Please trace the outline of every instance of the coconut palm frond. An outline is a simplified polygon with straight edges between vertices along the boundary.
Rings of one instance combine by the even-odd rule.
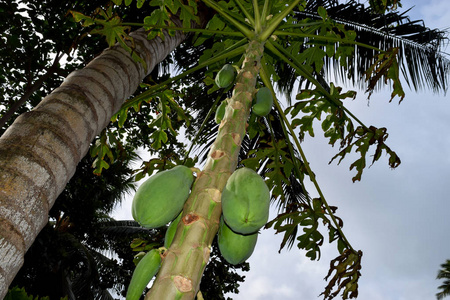
[[[438,272],[436,279],[447,279],[437,288],[441,291],[440,292],[436,294],[437,299],[440,300],[448,296],[450,296],[450,260],[446,260],[446,262],[439,267],[441,267]]]
[[[136,221],[128,220],[119,221],[113,220],[109,220],[99,224],[98,231],[103,234],[107,236],[109,239],[114,240],[114,239],[126,236],[131,236],[141,234],[151,235],[156,234],[157,230],[145,228],[139,225]]]
[[[309,1],[305,12],[298,12],[298,18],[308,17],[313,18],[319,18],[316,12],[319,6],[324,6],[327,10],[329,16],[338,23],[344,24],[349,29],[354,30],[357,34],[356,41],[385,50],[395,47],[399,49],[398,55],[400,68],[406,82],[414,90],[429,88],[435,92],[446,91],[448,87],[450,64],[449,56],[441,50],[448,40],[444,31],[427,28],[422,20],[411,20],[406,14],[409,10],[402,12],[394,11],[384,14],[375,13],[372,9],[352,0],[341,4],[336,1]],[[348,69],[343,68],[334,62],[328,61],[326,68],[327,75],[334,75],[345,81],[349,79],[352,84],[366,89],[361,78],[372,63],[377,52],[372,50],[358,46],[355,50],[355,56]]]

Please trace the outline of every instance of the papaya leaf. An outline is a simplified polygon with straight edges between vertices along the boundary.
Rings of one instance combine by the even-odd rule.
[[[341,105],[336,105],[328,100],[319,88],[312,90],[303,90],[296,98],[301,101],[298,101],[284,111],[292,116],[292,126],[300,128],[299,135],[300,140],[304,139],[306,133],[314,137],[314,121],[322,121],[321,127],[324,132],[324,136],[329,139],[329,144],[333,146],[339,141],[340,150],[330,161],[330,163],[339,157],[338,165],[340,164],[344,157],[353,150],[361,156],[350,165],[350,170],[356,169],[357,173],[352,179],[354,182],[361,179],[362,173],[366,166],[366,157],[370,147],[375,145],[375,152],[372,160],[372,164],[380,158],[384,151],[389,155],[389,159],[388,163],[391,168],[395,168],[401,163],[400,159],[395,152],[390,149],[385,143],[388,136],[385,128],[366,127],[362,125],[355,128],[352,120],[344,109],[343,102],[347,99],[354,99],[357,93],[353,91],[342,92],[342,88],[334,86],[331,82],[330,87],[330,95],[334,100]],[[296,117],[303,112],[301,118]],[[321,115],[325,115],[324,119]]]
[[[297,237],[298,243],[297,245],[299,249],[303,249],[307,251],[306,256],[313,260],[320,259],[320,247],[323,243],[324,239],[323,235],[318,230],[318,218],[311,207],[303,207],[302,211],[280,214],[273,220],[266,224],[266,229],[273,226],[277,233],[285,233],[280,247],[279,252],[285,247],[286,243],[290,240],[292,235],[296,236],[298,233],[298,227],[302,227],[303,234],[301,234]]]
[[[106,41],[110,47],[118,43],[131,55],[134,60],[142,64],[146,69],[147,67],[145,61],[138,55],[134,51],[135,48],[134,41],[128,34],[131,28],[128,26],[122,25],[122,21],[120,17],[112,11],[112,5],[109,5],[106,10],[99,8],[97,8],[92,18],[74,11],[70,11],[75,21],[82,22],[82,26],[85,27],[96,25],[90,32],[92,34],[97,34],[105,36]]]
[[[135,176],[135,181],[138,181],[145,177],[147,174],[150,175],[154,173],[156,171],[163,170],[166,165],[167,165],[167,161],[163,159],[157,158],[153,158],[148,161],[142,163],[142,167],[140,168]]]
[[[350,153],[352,148],[356,147],[355,151],[360,153],[360,158],[356,160],[351,164],[350,169],[351,170],[355,168],[358,173],[352,178],[353,182],[360,180],[363,170],[366,166],[366,156],[370,146],[374,145],[376,146],[372,161],[372,164],[380,158],[383,151],[385,151],[389,156],[388,164],[392,168],[397,168],[401,161],[397,154],[388,147],[385,143],[388,136],[386,128],[377,128],[373,126],[367,127],[360,126],[346,138],[348,142],[346,146],[330,160],[330,163],[337,158],[340,157],[338,164],[342,161],[347,154]],[[352,141],[355,137],[356,141]]]
[[[166,90],[158,94],[159,103],[158,106],[158,110],[156,113],[156,118],[147,126],[156,130],[151,134],[150,138],[153,140],[152,145],[153,149],[156,150],[160,149],[162,145],[167,143],[169,139],[168,132],[173,136],[177,136],[177,131],[174,129],[173,124],[174,122],[178,124],[179,122],[184,121],[188,126],[190,121],[184,110],[177,104],[174,98],[176,96],[174,92],[170,90]]]
[[[266,229],[272,227],[276,230],[276,234],[284,232],[282,243],[281,241],[279,252],[288,244],[288,248],[292,247],[293,242],[292,235],[295,239],[296,235],[297,237],[298,225],[300,223],[299,216],[299,212],[293,212],[287,213],[280,214],[274,219],[267,223],[265,226]]]
[[[334,273],[324,291],[320,294],[324,296],[324,300],[330,300],[337,296],[342,291],[342,300],[356,298],[358,295],[358,281],[361,275],[360,271],[361,267],[362,251],[353,251],[347,249],[342,254],[331,261],[329,271],[325,279],[326,281]],[[333,289],[337,289],[334,292]]]
[[[94,169],[93,173],[96,175],[101,175],[103,169],[109,169],[109,164],[104,160],[106,155],[111,163],[115,161],[114,156],[111,150],[108,142],[108,138],[105,129],[101,134],[99,139],[96,140],[95,144],[91,147],[90,152],[91,157],[96,157],[92,165]]]
[[[370,93],[369,94],[369,99],[372,94],[376,86],[380,79],[384,78],[384,83],[387,84],[391,79],[393,90],[391,96],[390,103],[396,96],[400,97],[399,104],[404,99],[405,95],[399,76],[399,68],[398,61],[397,57],[399,49],[397,48],[389,48],[386,52],[378,54],[376,60],[369,68],[366,72],[366,80],[370,83],[366,92]]]
[[[95,22],[93,18],[85,15],[79,12],[71,10],[69,10],[69,13],[71,13],[73,18],[75,22],[82,22],[82,26],[85,27],[87,27],[93,24],[95,24]]]
[[[164,35],[161,26],[174,26],[171,16],[177,15],[182,22],[182,28],[191,28],[191,24],[194,22],[198,24],[200,21],[197,15],[197,6],[196,1],[188,0],[190,1],[172,0],[166,1],[156,0],[151,0],[149,6],[158,7],[161,9],[154,10],[150,16],[144,19],[145,27],[148,30],[152,29],[149,34],[148,38],[150,39],[158,36],[164,39]],[[170,35],[174,35],[175,31],[169,29],[168,31]],[[153,28],[157,25],[158,28]]]
[[[136,3],[136,7],[140,9],[141,7],[142,9],[142,7],[145,2],[145,0],[137,0]]]
[[[131,30],[129,26],[121,26],[121,18],[117,15],[112,12],[112,6],[110,6],[105,10],[98,8],[96,14],[102,18],[94,18],[95,24],[102,26],[99,28],[94,28],[91,32],[91,34],[97,34],[104,35],[107,42],[109,46],[112,46],[118,42],[122,44],[125,40],[129,40],[127,31]]]
[[[147,38],[150,40],[158,36],[164,41],[164,35],[163,30],[161,27],[166,25],[170,20],[166,11],[165,12],[163,7],[161,10],[154,10],[151,14],[151,15],[144,18],[144,28],[149,31]]]
[[[284,199],[285,195],[283,188],[284,185],[289,185],[290,183],[288,178],[294,168],[292,160],[285,140],[281,139],[276,142],[272,140],[261,139],[259,148],[249,151],[249,157],[240,162],[247,167],[257,170],[260,166],[261,162],[265,162],[265,167],[268,171],[263,175],[267,178],[266,183],[274,198],[281,197]]]

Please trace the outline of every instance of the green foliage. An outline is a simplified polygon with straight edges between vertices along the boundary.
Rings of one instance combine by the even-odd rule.
[[[450,260],[446,260],[446,262],[440,265],[440,268],[437,275],[436,279],[444,279],[444,282],[437,288],[440,290],[436,295],[437,300],[441,300],[448,296],[450,296]]]
[[[383,13],[386,11],[395,10],[399,7],[402,7],[400,0],[369,0],[369,3],[372,8],[378,13]]]
[[[330,281],[321,295],[324,295],[324,299],[330,300],[334,298],[342,291],[342,300],[356,298],[358,295],[358,281],[361,275],[360,271],[361,265],[362,251],[355,252],[350,250],[346,250],[339,256],[330,262],[330,269],[325,279],[326,280],[335,272]],[[338,289],[333,292],[333,288]]]
[[[381,78],[384,78],[384,82],[386,83],[390,80],[394,81],[393,82],[393,89],[390,101],[396,96],[400,97],[399,103],[404,99],[405,95],[400,80],[398,61],[397,57],[398,53],[398,48],[390,48],[386,52],[378,54],[376,60],[370,67],[366,72],[366,79],[369,83],[368,91],[370,96],[375,88],[376,85]]]
[[[5,300],[49,300],[49,297],[40,297],[38,296],[34,297],[30,295],[28,295],[24,288],[20,288],[16,286],[10,289],[9,290],[4,299]],[[61,298],[61,300],[68,299],[66,298]]]
[[[160,102],[158,106],[157,116],[153,122],[149,124],[149,127],[154,127],[155,131],[151,137],[153,140],[152,147],[156,150],[160,149],[163,143],[167,143],[168,139],[167,132],[165,131],[169,131],[173,136],[177,136],[177,131],[175,131],[172,125],[172,118],[175,118],[178,122],[182,121],[186,122],[186,126],[189,126],[190,121],[184,110],[174,101],[173,97],[173,93],[169,90],[165,91],[166,92],[161,93]]]
[[[327,227],[329,231],[329,242],[331,243],[337,240],[338,252],[342,254],[345,249],[350,247],[345,239],[340,234],[337,227],[331,219],[324,202],[318,198],[312,200],[312,206],[302,205],[298,207],[296,211],[279,215],[274,219],[267,223],[266,228],[269,228],[273,226],[277,233],[285,233],[279,250],[281,251],[292,236],[297,236],[299,226],[303,228],[303,233],[298,235],[298,248],[303,249],[307,251],[306,256],[313,260],[320,259],[320,246],[322,246],[324,239],[323,235],[318,231],[320,222]],[[338,218],[339,222],[338,226],[342,228],[343,224],[342,221]],[[332,207],[332,212],[334,215],[336,208]]]
[[[108,130],[103,130],[99,139],[97,139],[94,146],[90,150],[90,155],[96,158],[93,163],[94,170],[93,173],[97,175],[101,174],[103,169],[109,169],[109,164],[105,160],[106,155],[109,159],[110,163],[114,163],[114,156],[112,151],[108,142],[108,138],[113,141],[117,141],[114,136]]]
[[[370,146],[376,145],[375,155],[373,157],[372,163],[380,159],[382,152],[385,151],[389,156],[389,165],[393,168],[397,167],[400,163],[399,157],[385,143],[388,136],[385,128],[378,129],[373,126],[367,127],[364,125],[359,126],[355,129],[353,122],[344,108],[343,101],[347,98],[354,99],[356,93],[351,91],[345,93],[341,93],[342,89],[331,84],[330,93],[331,97],[342,105],[336,105],[325,97],[320,89],[302,91],[297,97],[298,101],[292,106],[286,109],[285,114],[289,113],[293,119],[291,124],[294,128],[299,127],[300,131],[299,135],[302,140],[307,132],[312,138],[314,135],[314,121],[323,119],[321,127],[324,132],[324,136],[329,139],[329,143],[334,146],[337,141],[340,141],[340,147],[341,151],[332,158],[330,162],[339,157],[340,157],[339,163],[356,146],[355,152],[360,153],[360,158],[353,162],[350,167],[350,171],[355,168],[358,173],[353,177],[353,181],[360,180],[363,171],[366,166],[366,155]],[[303,114],[301,118],[296,118],[301,111]]]
[[[130,27],[122,25],[122,21],[120,17],[113,12],[113,6],[109,6],[105,9],[98,8],[92,17],[88,16],[76,11],[70,10],[75,22],[81,22],[83,27],[89,27],[93,25],[98,26],[90,31],[91,34],[98,34],[104,36],[108,45],[111,47],[117,43],[119,43],[124,49],[130,53],[133,59],[141,63],[146,70],[147,67],[145,61],[134,52],[135,47],[133,39],[128,34]]]
[[[356,149],[355,151],[360,153],[361,157],[351,164],[350,169],[356,168],[357,174],[352,181],[361,180],[361,175],[366,166],[366,157],[369,147],[373,145],[376,145],[375,153],[373,155],[372,164],[376,161],[380,159],[383,152],[383,149],[389,156],[388,162],[390,167],[395,168],[400,165],[401,161],[397,154],[388,147],[385,143],[388,136],[385,128],[377,128],[371,125],[369,128],[360,126],[355,131],[346,137],[346,144],[340,152],[334,156],[330,162],[339,157],[340,157],[339,163],[350,152],[355,145]],[[355,137],[356,141],[352,141]]]
[[[324,297],[334,298],[342,288],[345,297],[355,297],[357,291],[361,254],[352,248],[341,232],[342,221],[334,215],[336,209],[327,205],[324,198],[309,199],[306,194],[304,202],[288,201],[290,191],[295,183],[300,185],[306,173],[316,184],[313,173],[309,172],[306,160],[298,158],[301,149],[289,127],[298,127],[301,140],[307,133],[314,137],[315,120],[321,121],[321,127],[332,146],[339,141],[340,151],[332,160],[339,158],[339,162],[353,150],[361,155],[350,167],[358,172],[352,180],[359,180],[366,165],[366,157],[371,146],[376,148],[372,163],[379,159],[384,151],[389,155],[389,166],[396,167],[401,161],[385,143],[387,135],[385,128],[366,127],[345,108],[344,100],[355,96],[354,92],[343,93],[339,87],[325,85],[322,76],[331,65],[342,68],[349,75],[355,73],[353,58],[358,35],[333,19],[324,7],[302,13],[312,4],[308,1],[265,1],[263,8],[254,7],[259,1],[206,1],[217,13],[213,14],[205,30],[196,31],[193,42],[198,48],[183,46],[190,59],[183,62],[191,66],[193,61],[198,61],[195,71],[182,73],[177,79],[187,75],[198,81],[153,81],[165,83],[154,87],[143,86],[148,93],[126,103],[113,119],[118,127],[103,132],[91,151],[96,159],[94,163],[95,174],[106,174],[124,152],[141,145],[157,153],[160,157],[149,159],[136,174],[136,181],[153,172],[180,164],[180,153],[184,154],[182,145],[177,149],[176,134],[182,126],[190,126],[189,110],[193,107],[209,110],[213,102],[208,98],[206,85],[214,85],[213,75],[226,62],[240,65],[243,46],[247,41],[241,37],[267,39],[263,63],[266,74],[260,74],[265,86],[275,82],[286,90],[301,76],[302,83],[314,84],[316,88],[305,88],[293,104],[284,112],[275,100],[275,109],[264,120],[254,118],[249,120],[248,137],[255,144],[249,144],[243,156],[242,164],[251,169],[261,169],[274,199],[283,212],[266,226],[285,234],[280,249],[291,242],[292,238],[297,238],[299,248],[304,249],[308,258],[319,259],[324,237],[319,231],[320,222],[327,227],[330,242],[336,241],[340,256],[333,261],[328,276],[336,271],[324,293]],[[158,36],[164,39],[164,29],[172,36],[176,30],[190,31],[191,23],[199,21],[197,1],[165,0],[148,0],[151,15],[144,18],[142,25],[149,30],[149,38]],[[83,26],[97,26],[90,32],[104,35],[110,46],[118,42],[139,60],[133,51],[135,46],[128,34],[130,27],[138,24],[124,23],[111,6],[98,10],[91,16],[72,12],[74,19],[83,22]],[[404,95],[399,79],[399,54],[396,47],[380,53],[366,71],[370,94],[381,79],[393,81],[393,97],[398,96],[403,99]],[[137,251],[147,251],[159,244],[142,238],[133,241],[132,248]],[[199,141],[207,140],[213,127],[206,121],[206,133],[199,132]],[[114,4],[128,10],[133,0],[113,0]],[[380,0],[376,2],[384,7],[395,6],[399,1]],[[7,45],[19,45],[21,39],[10,36]],[[195,157],[185,162],[191,167],[198,161]],[[146,1],[136,0],[136,8],[142,8]],[[223,276],[209,276],[222,280],[227,270],[222,270]],[[209,91],[215,98],[217,89],[212,87]],[[289,113],[293,120],[291,124],[284,115]],[[208,68],[199,76],[196,72],[204,67]],[[198,119],[205,115],[197,108]],[[222,282],[219,287],[222,292],[227,285]],[[174,21],[173,16],[180,16],[181,22]],[[201,285],[210,279],[206,275]],[[370,51],[379,51],[371,45]],[[332,293],[333,286],[339,290]],[[185,91],[195,91],[192,95]],[[220,261],[221,267],[227,263]]]

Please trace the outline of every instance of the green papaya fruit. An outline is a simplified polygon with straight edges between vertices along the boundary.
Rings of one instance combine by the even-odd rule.
[[[232,84],[234,80],[236,75],[236,71],[234,67],[230,64],[225,64],[222,68],[217,74],[215,78],[216,85],[220,88],[226,88]]]
[[[181,219],[182,215],[182,213],[180,213],[178,217],[174,220],[172,221],[167,230],[165,234],[164,243],[164,247],[168,249],[170,246],[172,242],[176,232],[178,224]]]
[[[134,271],[128,288],[126,296],[126,300],[139,300],[145,288],[151,280],[157,273],[160,267],[161,263],[161,257],[159,251],[155,249],[153,249],[146,254],[139,262],[136,267]]]
[[[215,115],[215,122],[218,124],[220,124],[225,114],[226,107],[227,105],[227,101],[225,100],[223,101],[222,101],[220,105],[217,107]]]
[[[263,226],[267,223],[269,215],[270,196],[270,192],[262,177],[251,169],[243,167],[237,170],[230,176],[223,191],[221,196],[223,217],[227,225],[235,232],[243,234],[249,234],[257,232]]]
[[[155,228],[163,226],[176,218],[181,211],[185,202],[189,195],[191,186],[193,182],[194,178],[192,171],[187,166],[176,166],[174,168],[160,172],[152,176],[139,187],[133,199],[132,206],[132,217],[142,226],[148,228]]]
[[[272,93],[270,89],[266,87],[261,87],[258,91],[256,95],[256,99],[255,103],[252,107],[252,112],[258,116],[263,116],[261,117],[268,115],[273,105],[273,98]]]
[[[239,264],[245,261],[250,257],[254,250],[257,241],[258,233],[248,235],[244,235],[233,232],[224,222],[222,217],[221,219],[218,234],[218,244],[220,252],[226,261],[234,265]]]

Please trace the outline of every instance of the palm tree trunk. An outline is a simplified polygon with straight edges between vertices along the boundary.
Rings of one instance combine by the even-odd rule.
[[[136,51],[146,62],[147,70],[139,63],[133,60],[128,52],[118,46],[106,50],[82,69],[71,73],[65,80],[63,84],[42,100],[36,108],[18,117],[0,139],[0,300],[4,297],[13,278],[22,265],[25,253],[48,220],[48,213],[54,202],[74,173],[78,163],[87,152],[93,139],[107,126],[113,114],[117,112],[123,103],[136,89],[144,77],[151,72],[155,65],[162,60],[184,40],[185,35],[178,31],[174,36],[166,34],[164,42],[158,38],[148,42],[144,30],[138,30],[132,34],[137,47]]]
[[[263,43],[256,41],[250,41],[242,68],[238,75],[232,98],[228,102],[225,116],[220,125],[218,135],[208,155],[208,160],[203,170],[198,176],[194,184],[191,194],[184,207],[182,220],[179,224],[171,246],[164,256],[163,262],[154,284],[145,298],[157,300],[194,299],[198,291],[202,275],[210,255],[210,248],[218,229],[221,212],[221,193],[226,184],[227,180],[237,167],[240,146],[245,135],[247,121],[252,103],[256,80],[260,67],[260,61],[263,51]]]

